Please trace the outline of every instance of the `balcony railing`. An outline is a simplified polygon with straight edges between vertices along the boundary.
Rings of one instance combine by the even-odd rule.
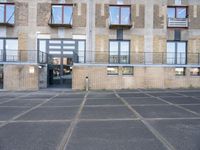
[[[168,27],[177,28],[187,28],[188,26],[188,18],[168,18]]]
[[[48,63],[48,54],[45,53],[40,51],[34,50],[9,50],[3,51],[5,50],[0,50],[0,62],[4,62],[17,63],[37,63],[44,64]]]
[[[85,56],[77,56],[77,61],[74,61],[74,63],[79,63],[98,64],[125,64],[144,65],[150,64],[153,65],[200,65],[200,53],[177,53],[157,52],[136,52],[126,53],[124,52],[120,54],[122,55],[112,55],[107,51],[88,51],[86,50]],[[83,62],[79,62],[79,60],[86,60]]]

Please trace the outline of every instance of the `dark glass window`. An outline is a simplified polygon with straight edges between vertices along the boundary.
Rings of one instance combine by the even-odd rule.
[[[110,24],[115,25],[130,25],[131,23],[131,11],[130,13],[131,9],[130,6],[110,6],[109,10],[110,16]]]
[[[126,66],[122,67],[122,75],[133,75],[133,67],[129,66]]]
[[[193,76],[200,76],[200,68],[191,68],[190,71],[190,75]]]
[[[122,64],[129,64],[130,62],[130,41],[110,41],[110,45],[109,43],[110,49],[110,53],[109,62],[115,64],[119,63]]]
[[[73,6],[71,5],[52,5],[52,10],[51,23],[54,24],[67,24],[71,25],[72,24],[73,10]]]
[[[110,66],[108,67],[107,68],[107,75],[118,75],[119,73],[119,67],[115,66],[114,67]]]
[[[187,7],[168,7],[168,18],[187,18]]]
[[[4,4],[0,4],[0,23],[3,23],[14,24],[15,20],[15,8],[14,4],[10,4],[2,3]]]
[[[185,76],[186,72],[186,69],[184,68],[175,68],[175,72],[176,76]]]
[[[171,42],[167,42],[167,64],[186,64],[186,52],[187,46],[186,42],[181,42],[169,41]]]

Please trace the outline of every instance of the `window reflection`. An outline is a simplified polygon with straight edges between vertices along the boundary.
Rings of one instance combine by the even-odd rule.
[[[14,12],[15,14],[15,8],[14,4],[8,4],[4,3],[6,4],[0,4],[0,23],[3,23],[14,24],[15,18],[14,19],[15,15]]]
[[[67,6],[69,5],[52,5],[52,22],[50,23],[55,24],[72,24],[73,11],[73,7],[71,5]]]
[[[128,64],[129,62],[129,54],[130,56],[129,52],[130,48],[129,45],[129,41],[110,41],[110,63],[115,63]]]
[[[168,18],[181,18],[179,19],[183,18],[187,18],[187,8],[185,7],[168,7],[167,11],[168,9],[167,13],[168,11]]]
[[[110,24],[117,25],[129,25],[130,23],[130,7],[126,6],[110,6],[109,10],[110,14]]]

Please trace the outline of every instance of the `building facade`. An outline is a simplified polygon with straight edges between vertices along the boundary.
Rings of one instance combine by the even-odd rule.
[[[86,78],[89,78],[89,89],[123,89],[146,88],[195,88],[200,87],[200,2],[197,0],[31,0],[0,0],[0,88],[6,90],[36,90],[49,87],[80,89],[86,89]]]

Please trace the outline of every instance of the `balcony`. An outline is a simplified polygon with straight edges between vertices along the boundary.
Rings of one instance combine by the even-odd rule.
[[[72,28],[73,20],[73,5],[63,4],[54,4],[52,5],[51,16],[49,20],[49,26],[54,27],[61,27]]]
[[[171,28],[188,28],[188,18],[168,18],[168,27]]]
[[[48,62],[48,58],[49,60],[48,54],[45,53],[40,51],[34,50],[9,50],[3,51],[5,50],[0,50],[0,63],[6,63],[4,62],[9,63],[32,63],[47,64]]]
[[[6,26],[10,27],[14,26],[15,20],[15,7],[14,3],[0,3],[0,26]]]
[[[191,65],[193,66],[200,65],[200,53],[184,53],[156,52],[137,52],[123,53],[123,55],[113,55],[111,54],[107,51],[86,51],[85,58],[84,56],[85,61],[83,62],[82,63],[93,64],[105,64],[118,65],[120,64],[125,65],[123,64],[132,65],[168,65],[172,66],[187,65]],[[124,60],[122,61],[116,61],[114,60]],[[80,63],[82,62],[77,61],[77,62],[74,63]],[[79,58],[80,59],[81,59],[80,55]]]
[[[111,5],[109,8],[109,28],[112,29],[130,29],[132,27],[131,16],[131,6],[127,5],[128,6],[124,5]]]

